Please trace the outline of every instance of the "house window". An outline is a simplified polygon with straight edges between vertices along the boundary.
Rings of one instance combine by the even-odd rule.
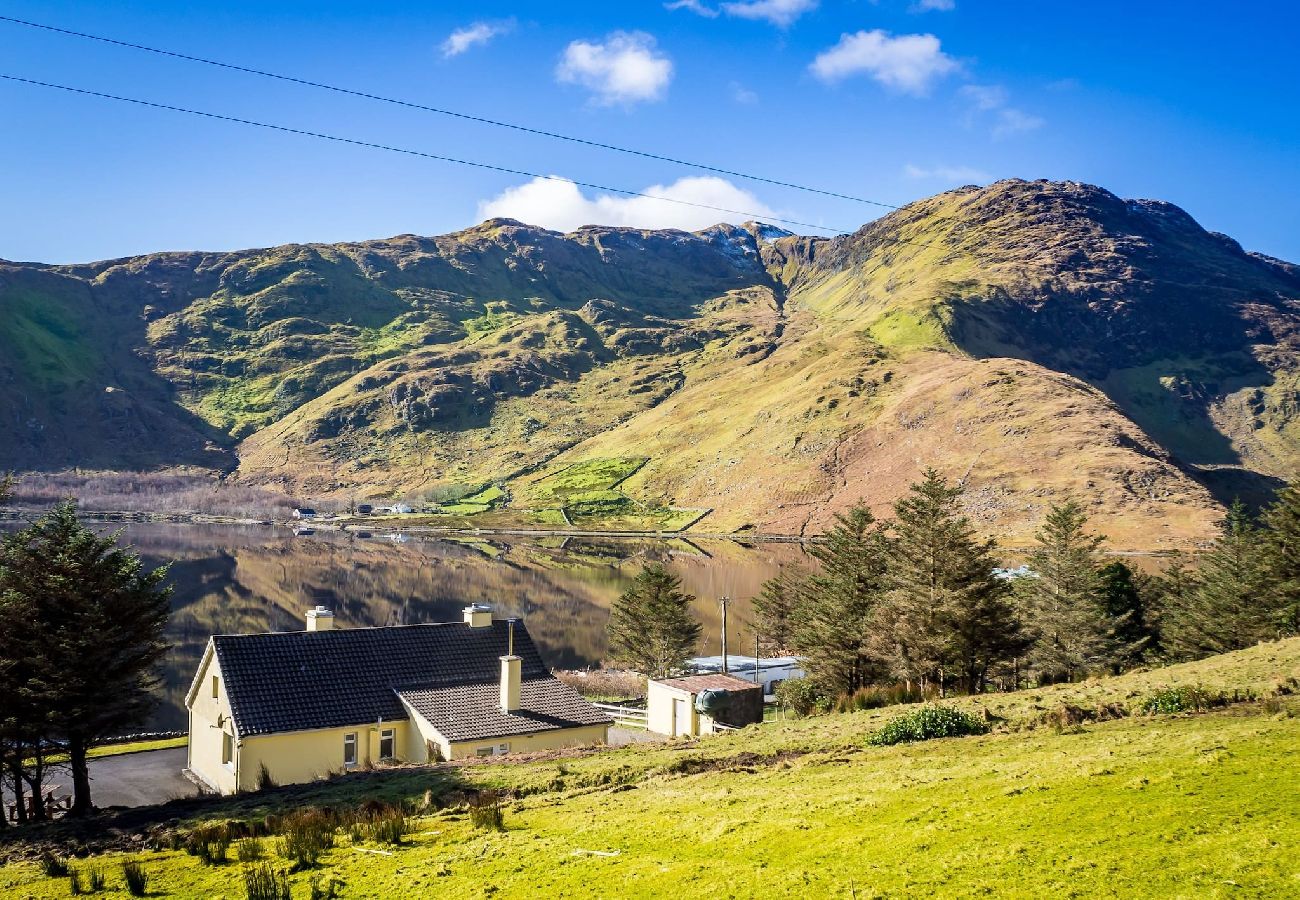
[[[218,698],[219,694],[219,681],[218,676],[213,675],[211,679],[211,695],[213,699]]]
[[[494,749],[491,745],[487,747],[478,747],[475,752],[477,757],[489,757],[494,755]]]
[[[230,765],[233,760],[233,737],[230,733],[222,731],[222,765]]]
[[[349,733],[344,736],[343,753],[345,767],[351,767],[357,764],[357,733]]]
[[[381,760],[391,760],[395,758],[395,728],[381,729],[380,735],[379,754]]]

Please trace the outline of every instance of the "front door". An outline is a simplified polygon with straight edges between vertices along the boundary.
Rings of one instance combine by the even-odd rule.
[[[690,703],[688,699],[674,698],[674,713],[673,736],[692,736]]]

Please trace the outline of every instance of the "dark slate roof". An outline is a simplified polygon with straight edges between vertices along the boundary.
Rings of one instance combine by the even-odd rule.
[[[400,696],[444,737],[453,742],[477,740],[589,725],[610,724],[612,720],[581,697],[576,691],[552,677],[522,682],[521,688],[521,709],[506,714],[499,707],[499,687],[498,683],[459,687],[411,689],[400,691]]]
[[[444,692],[440,697],[456,697],[459,708],[474,709],[483,691],[499,696],[500,658],[507,650],[507,622],[495,620],[490,627],[476,628],[457,623],[243,635],[214,636],[213,644],[239,735],[244,736],[368,724],[380,720],[403,720],[409,717],[397,693],[400,688]],[[563,726],[543,724],[548,718],[558,723],[576,714],[576,704],[609,721],[550,675],[525,627],[516,623],[514,649],[521,658],[523,683],[546,685],[527,706],[539,729]]]

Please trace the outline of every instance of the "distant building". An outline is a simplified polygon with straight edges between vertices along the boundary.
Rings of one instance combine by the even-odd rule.
[[[771,696],[779,684],[786,680],[804,677],[803,661],[795,657],[783,657],[761,658],[730,654],[727,657],[727,669],[730,674],[740,679],[761,684],[765,696]],[[698,656],[688,661],[687,668],[694,673],[703,674],[723,673],[723,656]],[[757,665],[758,677],[754,678]]]
[[[422,762],[605,743],[611,719],[549,673],[523,624],[494,621],[489,607],[473,605],[464,610],[464,622],[334,630],[332,612],[321,606],[308,612],[306,631],[211,637],[185,700],[190,715],[188,775],[209,790],[227,795],[256,788],[263,767],[277,783],[302,783],[379,762]]]
[[[369,515],[373,513],[374,507],[370,504],[359,504],[356,508],[356,513],[359,515]]]
[[[316,518],[317,513],[314,509],[305,507],[294,508],[291,516],[296,519],[311,519]]]
[[[697,736],[715,733],[728,727],[735,728],[763,721],[763,699],[761,686],[729,675],[709,674],[670,679],[647,681],[647,726],[650,731],[670,736]]]
[[[1005,580],[1013,580],[1026,577],[1038,578],[1038,574],[1031,569],[1026,565],[1023,564],[1014,568],[993,568],[993,575],[997,578]]]

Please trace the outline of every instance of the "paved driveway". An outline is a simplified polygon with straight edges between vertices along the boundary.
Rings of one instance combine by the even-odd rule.
[[[180,774],[187,761],[187,748],[181,747],[93,759],[89,761],[92,800],[97,807],[154,805],[178,797],[195,795],[196,787]],[[57,798],[71,793],[71,777],[65,772],[57,772],[50,782],[60,786],[54,791]]]

